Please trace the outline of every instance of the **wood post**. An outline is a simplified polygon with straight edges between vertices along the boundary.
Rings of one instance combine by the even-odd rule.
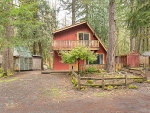
[[[80,79],[80,74],[78,74],[78,90],[82,89],[81,88]]]
[[[127,89],[127,75],[125,75],[125,85]]]
[[[104,75],[102,75],[102,89],[104,90],[105,85],[104,80]]]

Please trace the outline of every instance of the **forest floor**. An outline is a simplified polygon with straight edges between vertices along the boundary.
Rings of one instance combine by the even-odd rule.
[[[111,91],[104,91],[100,88],[87,88],[84,90],[78,90],[73,87],[71,81],[71,77],[68,75],[62,75],[54,74],[56,75],[45,74],[41,74],[41,71],[29,71],[25,72],[20,72],[11,77],[4,78],[0,78],[0,113],[150,113],[150,84],[146,83],[136,83],[139,87],[137,90],[133,89],[115,89]]]

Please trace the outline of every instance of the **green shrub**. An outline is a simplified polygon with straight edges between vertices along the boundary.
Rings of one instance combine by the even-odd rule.
[[[71,80],[74,87],[78,86],[77,85],[77,82],[75,78],[73,77],[72,76],[72,80]]]
[[[138,89],[138,86],[133,85],[129,85],[128,88],[131,89]]]
[[[111,85],[107,85],[109,86],[105,86],[104,89],[105,90],[106,90],[110,91],[114,89],[115,88]]]
[[[96,72],[97,70],[95,66],[91,66],[93,67],[89,67],[85,69],[86,74],[87,73],[91,73],[92,74]]]
[[[110,85],[108,85],[107,88],[107,90],[111,91],[111,89],[112,91],[114,87]]]

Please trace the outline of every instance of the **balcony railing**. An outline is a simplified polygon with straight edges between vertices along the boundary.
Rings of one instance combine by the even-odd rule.
[[[87,47],[92,50],[98,50],[99,48],[99,41],[97,40],[79,40],[73,41],[69,40],[65,41],[66,40],[57,40],[59,41],[54,41],[52,42],[52,46],[53,50],[70,50],[74,48],[75,47],[79,46],[83,46]]]

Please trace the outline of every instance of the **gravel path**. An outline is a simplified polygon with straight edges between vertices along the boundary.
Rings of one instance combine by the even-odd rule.
[[[134,90],[124,89],[109,91],[103,91],[99,88],[88,88],[83,91],[79,91],[72,87],[71,79],[68,75],[58,75],[40,74],[40,71],[29,71],[27,72],[21,72],[12,77],[4,78],[0,78],[0,113],[150,113],[150,84],[145,83],[141,84],[135,84],[139,86],[139,90]]]

